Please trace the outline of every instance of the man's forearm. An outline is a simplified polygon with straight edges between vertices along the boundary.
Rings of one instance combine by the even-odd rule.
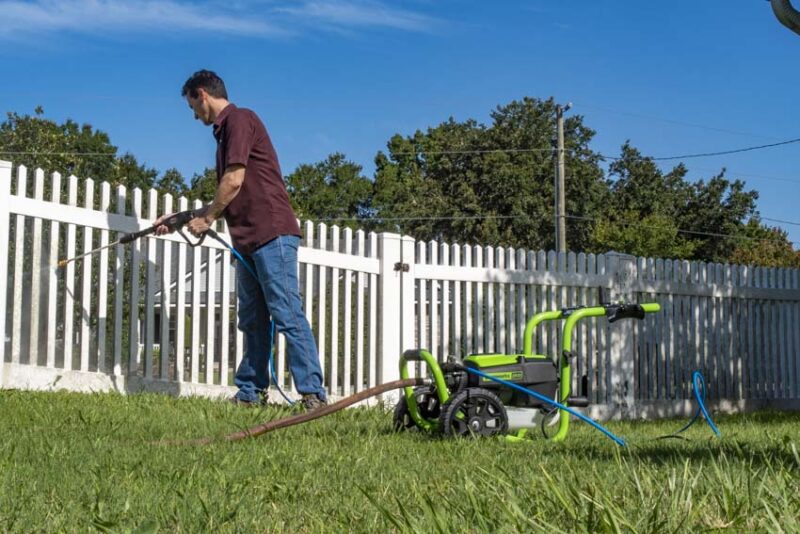
[[[242,166],[227,167],[225,173],[221,179],[216,191],[214,200],[205,209],[204,215],[209,222],[220,218],[227,207],[230,203],[238,194],[244,181],[245,167]]]

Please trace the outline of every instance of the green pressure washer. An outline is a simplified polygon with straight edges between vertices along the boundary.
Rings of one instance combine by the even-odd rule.
[[[393,421],[396,430],[418,429],[450,436],[491,436],[509,433],[509,420],[507,407],[532,410],[541,412],[543,433],[545,418],[556,413],[560,414],[558,430],[550,439],[558,442],[567,436],[570,413],[593,423],[567,406],[584,407],[589,405],[586,382],[582,381],[581,396],[573,396],[571,390],[571,361],[576,355],[573,351],[573,333],[579,320],[594,317],[606,317],[610,323],[629,318],[643,319],[646,314],[660,311],[660,305],[656,303],[635,304],[631,303],[569,308],[555,311],[544,311],[533,316],[525,325],[523,354],[471,354],[460,362],[450,361],[439,364],[431,353],[423,349],[405,351],[400,360],[400,374],[402,379],[409,379],[408,362],[424,361],[433,380],[431,384],[414,388],[405,386],[404,394],[395,407]],[[533,353],[533,335],[537,326],[544,322],[564,320],[561,357],[557,359]],[[521,439],[528,428],[522,428],[517,435],[508,437]]]

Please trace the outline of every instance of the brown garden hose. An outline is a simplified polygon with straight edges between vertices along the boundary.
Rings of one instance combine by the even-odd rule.
[[[255,437],[279,429],[307,422],[328,415],[371,397],[399,388],[419,386],[426,384],[429,380],[422,378],[411,378],[402,380],[398,380],[376,386],[345,398],[335,403],[327,405],[312,411],[295,415],[281,419],[269,421],[254,427],[230,434],[222,438],[207,437],[186,441],[160,442],[162,444],[205,445],[219,440],[228,441],[237,441],[251,437]]]

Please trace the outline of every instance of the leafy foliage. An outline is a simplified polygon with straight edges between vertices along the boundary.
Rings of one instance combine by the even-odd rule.
[[[665,215],[652,213],[642,218],[638,212],[631,210],[612,220],[603,218],[598,220],[594,228],[593,237],[596,243],[603,243],[603,249],[628,253],[638,256],[653,257],[686,258],[691,257],[699,243],[687,239],[679,233],[674,220]]]
[[[58,172],[65,176],[74,175],[81,179],[90,178],[109,182],[113,185],[123,185],[130,189],[137,187],[146,190],[157,185],[158,171],[139,163],[132,154],[118,155],[118,148],[112,144],[108,135],[88,124],[81,125],[70,119],[60,124],[44,117],[44,110],[38,106],[33,115],[23,115],[13,112],[7,113],[7,119],[0,124],[0,157],[13,158],[15,164],[20,164],[30,168],[41,168],[51,172]],[[166,179],[165,184],[177,182],[176,172],[173,168],[162,180]]]
[[[38,167],[59,172],[66,176],[75,175],[83,178],[90,177],[104,180],[116,176],[115,169],[117,147],[112,145],[107,134],[95,130],[88,124],[80,125],[74,121],[68,120],[62,124],[43,118],[44,112],[41,107],[37,107],[33,116],[9,112],[6,120],[0,123],[0,152],[13,156],[14,162],[32,168]]]
[[[346,159],[342,153],[330,154],[327,159],[314,165],[302,164],[286,178],[287,189],[294,209],[298,217],[302,219],[322,220],[341,219],[337,224],[355,228],[359,226],[358,221],[348,219],[368,217],[372,191],[372,182],[362,174],[362,167]]]
[[[199,200],[205,203],[213,201],[217,186],[216,169],[208,167],[201,173],[195,173],[192,178],[188,192],[188,197],[193,200]]]
[[[727,261],[739,235],[744,231],[746,220],[755,214],[758,192],[745,190],[744,183],[738,180],[731,182],[724,177],[725,171],[707,181],[687,182],[687,168],[681,164],[664,174],[651,158],[644,156],[627,142],[621,149],[621,157],[610,165],[609,176],[617,178],[608,180],[609,194],[601,218],[594,230],[592,248],[597,251],[614,250],[627,253],[718,262]]]
[[[756,265],[768,267],[789,267],[800,268],[800,252],[796,251],[789,240],[786,232],[778,228],[771,228],[764,225],[756,218],[752,218],[743,229],[743,237],[739,239],[730,257],[729,261],[733,263]]]
[[[489,243],[528,248],[553,248],[554,221],[552,213],[554,195],[552,139],[555,131],[555,103],[527,97],[496,109],[491,115],[492,123],[489,127],[470,119],[460,123],[452,119],[424,132],[420,131],[406,138],[396,134],[387,144],[388,154],[379,153],[377,157],[373,208],[380,228],[401,231],[425,240],[432,239],[465,243]],[[587,148],[594,132],[583,125],[582,117],[568,118],[564,125],[570,178],[566,193],[568,199],[567,208],[571,213],[594,214],[604,191],[599,155]],[[590,233],[589,224],[580,221],[570,227],[568,238],[572,247],[578,249],[587,246]]]
[[[175,197],[183,196],[187,194],[188,190],[185,180],[181,173],[176,168],[169,168],[164,174],[155,184],[155,188],[164,193],[168,193]]]

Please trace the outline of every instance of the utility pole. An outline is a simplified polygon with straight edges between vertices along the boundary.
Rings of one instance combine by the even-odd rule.
[[[563,107],[559,104],[556,105],[557,133],[557,152],[556,165],[555,188],[555,206],[556,240],[557,252],[567,252],[566,237],[565,188],[565,172],[564,121],[563,114],[571,108],[571,103]]]

